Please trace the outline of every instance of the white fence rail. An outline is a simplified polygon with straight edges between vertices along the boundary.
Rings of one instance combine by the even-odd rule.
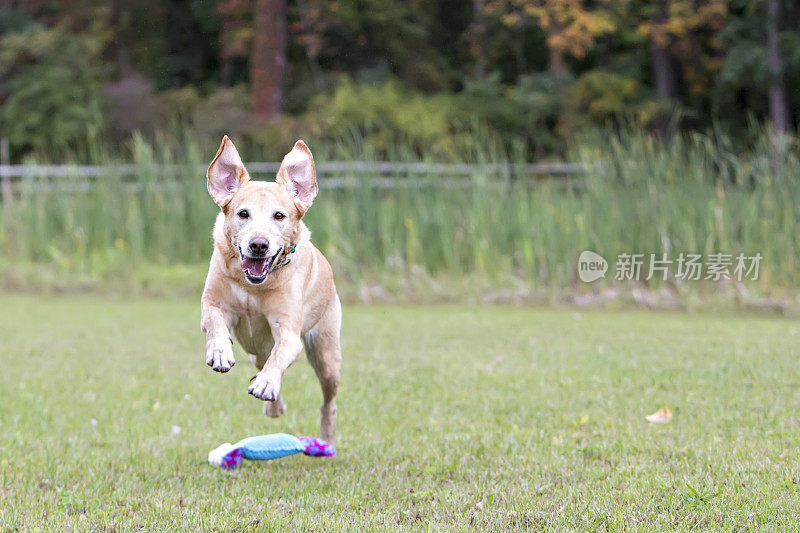
[[[395,162],[336,161],[320,163],[316,166],[320,187],[335,189],[366,185],[373,188],[408,188],[428,186],[445,187],[468,187],[471,183],[463,178],[478,175],[510,175],[520,178],[546,177],[561,178],[579,177],[591,169],[588,165],[573,163],[536,163],[520,165],[506,164],[475,165],[471,164],[445,164],[418,162],[405,163]],[[168,176],[188,171],[197,173],[199,180],[205,173],[206,167],[191,169],[184,165],[160,165],[148,167],[128,164],[111,166],[81,165],[18,165],[0,164],[0,190],[4,203],[9,202],[10,196],[22,186],[35,191],[86,192],[92,189],[94,181],[105,176],[116,176],[124,179],[128,188],[136,190],[143,186],[135,179],[144,172]],[[276,174],[281,164],[277,162],[256,162],[246,165],[251,175]],[[167,181],[159,185],[169,189],[171,183]],[[432,176],[441,177],[433,181],[426,178]]]

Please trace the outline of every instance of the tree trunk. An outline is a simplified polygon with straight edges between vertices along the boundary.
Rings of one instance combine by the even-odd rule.
[[[779,0],[768,0],[767,9],[768,43],[768,65],[770,77],[769,94],[769,110],[771,126],[775,134],[786,134],[789,129],[789,114],[787,104],[785,88],[782,75],[782,57],[779,40],[779,26],[781,6]]]
[[[569,69],[565,60],[565,51],[562,45],[555,46],[549,37],[557,35],[563,31],[563,29],[556,20],[551,20],[550,35],[548,35],[549,67],[550,72],[557,75],[564,75],[569,74]]]
[[[122,19],[123,4],[122,0],[112,0],[109,25],[112,29],[111,38],[109,45],[113,58],[116,62],[119,70],[118,75],[119,78],[125,78],[133,73],[128,52],[125,45],[126,28],[123,26]]]
[[[560,48],[549,47],[549,70],[554,74],[561,75],[565,75],[569,73],[569,68],[568,68],[564,58],[564,50]]]
[[[226,16],[220,35],[219,57],[222,85],[226,87],[231,87],[233,66],[232,61],[232,55],[230,49],[230,44],[227,42],[233,31],[233,24],[229,16]]]
[[[254,34],[253,47],[250,60],[250,100],[252,110],[257,120],[268,120],[278,115],[281,109],[283,75],[286,62],[286,0],[254,0]]]
[[[657,94],[664,108],[668,108],[677,93],[677,78],[675,68],[675,59],[669,49],[665,38],[660,38],[654,35],[652,42],[652,54],[654,75]],[[656,133],[663,138],[668,136],[670,115],[662,110],[657,117],[655,123]],[[662,27],[668,21],[667,0],[658,1],[659,11],[655,18],[655,27]]]
[[[486,27],[484,9],[485,0],[472,0],[473,12],[473,18],[471,35],[472,39],[472,52],[475,62],[475,77],[479,79],[485,78],[487,57],[486,48]]]

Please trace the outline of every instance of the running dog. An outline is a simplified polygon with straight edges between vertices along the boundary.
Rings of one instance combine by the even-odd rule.
[[[321,408],[321,437],[330,441],[334,440],[336,411],[335,398],[340,378],[341,355],[340,342],[341,308],[330,265],[323,255],[310,241],[310,232],[302,220],[318,192],[313,154],[301,139],[284,158],[275,182],[251,181],[234,144],[225,136],[207,171],[207,189],[220,210],[213,229],[214,248],[202,297],[202,329],[207,335],[206,362],[214,371],[225,373],[235,364],[231,331],[258,370],[247,391],[257,398],[265,400],[264,411],[267,416],[277,417],[285,412],[286,406],[281,396],[281,382],[284,374],[305,347],[306,355],[321,384],[323,400]]]

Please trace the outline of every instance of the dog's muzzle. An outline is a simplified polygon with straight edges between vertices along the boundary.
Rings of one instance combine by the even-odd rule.
[[[254,284],[259,284],[265,281],[269,274],[276,260],[283,250],[279,249],[274,255],[270,256],[265,255],[261,256],[256,256],[246,255],[239,249],[242,262],[242,269],[248,281]]]

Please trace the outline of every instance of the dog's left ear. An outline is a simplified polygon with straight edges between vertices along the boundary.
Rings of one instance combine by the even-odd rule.
[[[317,186],[313,156],[306,144],[302,140],[298,140],[291,151],[285,156],[278,172],[277,182],[286,188],[295,201],[301,215],[308,210],[317,194]]]

